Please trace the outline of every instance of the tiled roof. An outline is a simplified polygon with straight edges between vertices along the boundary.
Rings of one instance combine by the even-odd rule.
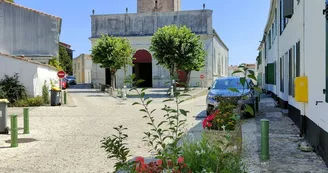
[[[22,57],[18,57],[6,54],[0,52],[0,55],[10,58],[16,59],[19,60],[24,61],[35,64],[43,66],[57,70],[55,67],[45,64],[35,61],[27,59],[27,58]]]
[[[19,5],[15,3],[7,2],[9,1],[4,0],[4,2],[20,8],[23,8],[30,11],[41,14],[51,17],[59,19],[60,19],[62,18],[52,15],[42,12],[29,8]],[[3,0],[0,0],[0,2],[3,2]]]

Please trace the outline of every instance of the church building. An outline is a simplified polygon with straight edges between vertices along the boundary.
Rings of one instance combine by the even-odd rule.
[[[152,53],[149,49],[151,42],[151,38],[156,31],[160,28],[169,25],[186,26],[191,29],[194,33],[200,36],[207,54],[204,68],[200,71],[195,71],[191,72],[190,85],[192,87],[202,86],[206,87],[210,86],[214,79],[228,75],[229,50],[212,26],[212,10],[205,9],[205,5],[203,5],[203,9],[199,10],[181,11],[181,0],[137,0],[137,13],[128,13],[127,9],[125,14],[91,14],[91,35],[90,39],[93,47],[98,38],[102,35],[110,35],[118,37],[126,37],[130,42],[132,48],[136,50],[134,57],[134,66],[128,68],[127,75],[136,74],[137,78],[145,80],[142,87],[168,87],[170,79],[169,71],[160,65],[156,65],[157,61],[152,57]],[[100,68],[100,64],[93,64],[92,71],[92,83],[96,85],[100,83],[110,85],[111,81],[110,73],[109,69]],[[123,87],[124,70],[119,70],[116,74],[116,87]],[[184,75],[180,75],[180,79],[183,80]]]

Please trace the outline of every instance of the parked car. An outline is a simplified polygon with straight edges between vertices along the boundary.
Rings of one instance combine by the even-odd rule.
[[[72,85],[76,85],[77,84],[76,79],[74,76],[67,76],[66,78],[69,84]]]
[[[245,84],[245,88],[240,82],[240,77],[226,77],[224,78],[219,78],[214,81],[211,87],[208,88],[209,90],[206,101],[207,107],[206,111],[208,116],[219,103],[218,100],[219,97],[231,99],[235,99],[238,104],[241,108],[242,109],[244,109],[246,104],[250,105],[254,110],[254,103],[255,99],[254,94],[254,88],[253,90],[254,85],[252,81],[253,80],[247,79],[247,82],[251,85],[249,86]],[[237,92],[231,91],[231,88],[235,88],[240,92]]]
[[[64,78],[59,82],[63,90],[67,89],[69,86],[69,85],[68,81]]]

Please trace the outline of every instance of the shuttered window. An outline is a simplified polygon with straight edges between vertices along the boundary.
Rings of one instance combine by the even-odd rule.
[[[299,77],[300,75],[300,40],[297,44],[296,42],[296,77]]]
[[[288,53],[289,61],[289,88],[288,86],[289,90],[288,92],[290,96],[291,94],[292,96],[293,81],[293,76],[292,72],[293,68],[293,53],[291,48]]]
[[[284,92],[284,62],[283,64],[284,59],[282,56],[280,59],[280,91],[283,92]]]
[[[283,17],[287,18],[291,18],[293,14],[294,10],[294,0],[282,0],[284,1],[283,4],[283,11],[284,15]]]
[[[268,63],[266,67],[266,84],[271,84],[275,85],[275,62],[273,63]]]

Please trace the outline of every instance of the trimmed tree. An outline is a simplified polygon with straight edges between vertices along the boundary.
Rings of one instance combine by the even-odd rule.
[[[92,54],[91,54],[93,62],[101,65],[102,68],[108,68],[110,69],[111,77],[111,85],[115,90],[116,73],[118,69],[124,68],[128,65],[133,65],[133,60],[132,55],[134,51],[133,50],[129,42],[126,38],[115,37],[111,36],[104,35],[99,39],[98,39],[92,49]]]
[[[68,54],[65,47],[61,46],[59,46],[59,61],[60,65],[66,73],[71,75],[72,74],[73,74],[72,60],[70,56]]]
[[[158,65],[159,64],[168,69],[169,69],[171,78],[174,78],[177,74],[177,70],[183,70],[187,76],[187,80],[185,85],[187,89],[189,85],[191,71],[200,71],[205,65],[205,61],[206,53],[204,49],[204,45],[200,39],[200,37],[193,33],[190,28],[185,27],[187,26],[178,27],[175,25],[171,25],[159,29],[154,35],[151,40],[151,45],[150,49],[153,53],[154,58],[158,61]]]

